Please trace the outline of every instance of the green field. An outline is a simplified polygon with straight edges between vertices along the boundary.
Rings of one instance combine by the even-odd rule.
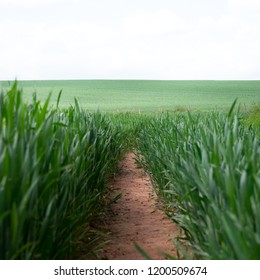
[[[14,83],[10,90],[3,90],[0,95],[0,259],[64,259],[79,258],[79,245],[83,244],[89,253],[96,258],[103,243],[99,243],[100,232],[92,229],[91,224],[97,220],[107,207],[107,203],[121,202],[117,195],[112,202],[106,202],[109,189],[107,184],[117,171],[117,163],[127,151],[133,151],[139,164],[151,178],[154,187],[164,203],[167,215],[181,227],[180,237],[174,240],[178,250],[187,258],[190,251],[194,259],[260,259],[260,105],[253,107],[246,113],[237,110],[238,106],[233,100],[238,97],[239,102],[248,106],[259,102],[259,82],[145,81],[53,81],[51,82],[35,82],[35,89],[42,102],[35,98],[29,103],[24,101],[20,90],[21,86],[28,99],[33,90],[33,82]],[[45,93],[52,89],[56,95],[60,88],[65,89],[61,105],[69,108],[51,107]],[[154,114],[106,113],[113,111],[138,111],[149,112],[163,110],[182,110],[178,105],[203,112],[183,112]],[[204,112],[217,107],[221,109],[229,108],[228,112]],[[93,110],[100,108],[103,112],[88,112],[80,107]],[[189,246],[188,252],[184,251],[185,245]],[[73,94],[80,102],[73,100]],[[52,103],[56,103],[57,95]]]
[[[221,110],[229,108],[234,100],[238,97],[238,103],[242,105],[242,108],[246,108],[251,105],[260,102],[260,81],[167,81],[145,80],[65,80],[41,81],[19,81],[19,87],[23,88],[24,96],[25,100],[29,100],[33,92],[37,92],[38,98],[44,101],[50,92],[52,92],[52,103],[55,104],[60,90],[62,90],[62,95],[60,103],[60,107],[67,107],[74,104],[74,97],[76,97],[83,108],[92,111],[99,110],[103,112],[147,112],[176,111],[196,110],[205,111],[214,109]],[[1,81],[0,87],[9,88],[10,83],[6,81]]]

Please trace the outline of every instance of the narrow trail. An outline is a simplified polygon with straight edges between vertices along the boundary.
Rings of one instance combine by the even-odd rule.
[[[112,204],[106,218],[106,230],[110,232],[108,238],[109,242],[100,254],[101,259],[118,260],[141,260],[145,258],[135,249],[134,242],[138,244],[147,253],[155,260],[165,259],[164,252],[176,256],[176,252],[171,238],[179,236],[179,229],[157,206],[158,202],[157,197],[151,185],[149,178],[145,175],[143,170],[137,167],[135,162],[133,153],[129,153],[121,163],[119,173],[115,180],[110,184],[109,189],[111,189],[111,198],[121,193],[122,197],[117,202]]]

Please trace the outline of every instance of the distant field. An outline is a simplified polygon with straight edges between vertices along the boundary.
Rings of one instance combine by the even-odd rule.
[[[52,103],[55,104],[60,90],[62,90],[62,94],[60,102],[60,107],[67,107],[74,103],[74,96],[78,99],[82,107],[91,111],[99,110],[103,112],[123,112],[127,111],[134,112],[157,112],[169,110],[170,111],[195,110],[206,111],[214,109],[223,110],[229,108],[233,101],[237,98],[243,109],[260,102],[260,81],[167,81],[145,80],[69,80],[41,81],[19,81],[19,85],[23,90],[26,101],[31,98],[33,92],[37,92],[39,99],[45,100],[47,95],[52,91]],[[9,82],[5,81],[0,81],[0,87],[5,88],[9,88]]]

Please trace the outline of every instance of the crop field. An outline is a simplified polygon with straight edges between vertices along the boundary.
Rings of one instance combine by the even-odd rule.
[[[0,97],[0,259],[61,259],[72,258],[83,235],[89,237],[89,248],[93,248],[93,233],[89,225],[102,210],[105,197],[105,185],[117,171],[117,163],[128,150],[135,151],[137,161],[151,178],[154,187],[163,200],[169,217],[182,229],[182,239],[174,241],[183,251],[182,242],[189,245],[191,256],[197,259],[260,259],[260,111],[259,107],[260,81],[72,81],[44,81],[28,82],[24,81],[8,86],[7,82],[1,82],[3,88]],[[53,92],[52,101],[48,97],[49,91]],[[243,112],[239,111],[238,103],[242,105]],[[188,252],[181,251],[183,255],[188,257]],[[60,88],[64,92],[58,96]]]
[[[76,101],[74,107],[62,111],[58,109],[50,110],[48,100],[41,104],[36,98],[31,104],[24,103],[20,92],[15,83],[11,90],[0,96],[0,235],[0,259],[14,259],[18,258],[27,259],[55,259],[68,256],[75,244],[75,237],[79,235],[83,225],[91,218],[93,212],[98,211],[102,191],[107,177],[115,169],[115,165],[124,148],[120,139],[122,135],[99,114],[89,115],[80,109]]]
[[[255,130],[247,127],[241,121],[240,116],[230,111],[229,114],[214,113],[203,115],[188,115],[164,116],[152,120],[140,134],[138,141],[138,149],[139,161],[146,170],[151,173],[154,184],[172,211],[171,218],[183,228],[186,238],[192,246],[195,257],[210,259],[260,259],[260,245],[259,241],[260,233],[260,142]]]
[[[57,81],[19,81],[19,85],[23,90],[25,100],[30,100],[33,92],[37,92],[38,99],[45,101],[48,95],[52,91],[51,104],[55,104],[60,90],[62,90],[62,94],[59,107],[64,108],[74,104],[74,97],[77,98],[82,108],[92,111],[100,110],[102,112],[135,112],[150,113],[166,111],[208,111],[213,109],[220,110],[228,110],[234,100],[238,98],[238,103],[241,104],[241,109],[245,110],[253,104],[260,102],[260,81],[171,81],[137,80],[74,80],[68,81],[59,80]],[[7,88],[10,83],[2,80],[0,87]]]

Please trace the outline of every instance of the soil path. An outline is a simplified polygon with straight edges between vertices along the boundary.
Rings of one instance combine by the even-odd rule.
[[[121,193],[122,197],[116,203],[112,203],[107,214],[106,221],[107,229],[110,233],[108,238],[109,242],[100,254],[101,259],[118,260],[138,260],[145,259],[137,250],[134,245],[134,241],[154,259],[165,259],[164,252],[176,257],[176,250],[171,239],[179,235],[179,229],[158,207],[158,200],[149,180],[142,169],[138,168],[135,162],[133,153],[129,153],[120,164],[119,174],[109,186],[109,190],[111,190],[111,198]]]

